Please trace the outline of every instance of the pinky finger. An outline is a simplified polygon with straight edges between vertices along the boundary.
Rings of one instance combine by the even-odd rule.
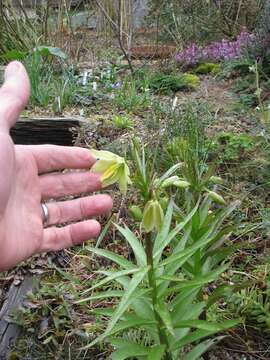
[[[88,220],[68,225],[60,228],[56,227],[51,227],[44,230],[43,241],[41,252],[56,251],[71,247],[80,244],[85,241],[98,236],[100,232],[101,227],[99,223],[95,220]]]

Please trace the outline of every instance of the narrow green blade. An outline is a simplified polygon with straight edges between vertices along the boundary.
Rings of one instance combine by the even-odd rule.
[[[207,275],[198,276],[190,280],[182,280],[182,279],[175,276],[162,276],[159,278],[166,280],[174,282],[176,282],[181,283],[173,287],[167,289],[164,293],[165,295],[169,295],[171,293],[176,292],[182,289],[191,288],[193,288],[198,286],[200,287],[210,282],[212,282],[217,279],[217,277],[221,274],[228,268],[230,264],[229,263],[222,266],[217,269],[206,274]]]
[[[172,336],[175,336],[174,330],[170,313],[166,306],[164,302],[159,302],[155,307],[167,330],[169,331]]]
[[[228,326],[226,324],[218,323],[212,323],[202,320],[183,320],[178,323],[174,325],[174,328],[195,328],[213,332],[218,332],[224,330],[226,330]],[[234,324],[240,323],[239,322],[239,320],[236,321]]]
[[[183,338],[179,341],[177,341],[172,345],[171,350],[173,351],[181,348],[186,345],[193,343],[195,341],[200,340],[208,336],[212,335],[216,333],[216,331],[198,329],[191,333],[190,333]],[[224,321],[222,324],[223,330],[231,328],[239,324],[239,320],[227,320],[229,321]]]
[[[153,325],[157,324],[155,323],[157,322],[153,320],[149,320],[142,318],[139,317],[135,314],[129,314],[125,316],[123,321],[121,321],[117,324],[114,327],[112,331],[111,329],[110,336],[113,335],[114,335],[121,331],[132,328],[137,327]]]
[[[144,249],[142,245],[135,235],[130,231],[127,227],[123,228],[116,224],[115,225],[118,230],[124,237],[131,247],[133,251],[137,261],[138,266],[145,266],[147,263],[146,258],[146,254]]]
[[[124,343],[121,347],[112,354],[111,359],[114,360],[123,360],[140,356],[147,356],[149,352],[149,348],[146,347],[142,345],[129,341],[121,342]]]
[[[91,252],[99,256],[105,257],[106,258],[114,262],[119,265],[125,269],[134,269],[136,266],[132,263],[124,258],[124,257],[114,253],[114,252],[107,250],[96,248],[92,248],[94,247],[87,246],[86,249]]]
[[[173,202],[174,201],[170,200],[166,213],[164,218],[163,223],[161,230],[156,237],[154,243],[153,254],[157,253],[167,237],[168,236],[171,224],[172,217],[173,211]]]
[[[101,299],[112,298],[117,297],[121,297],[124,295],[124,291],[120,290],[114,290],[110,291],[107,291],[98,293],[89,297],[79,300],[78,300],[73,303],[77,304],[81,304],[86,302],[93,301]]]
[[[158,241],[160,242],[159,246],[156,250],[156,253],[154,250],[154,257],[156,261],[158,261],[165,247],[169,245],[170,243],[175,237],[186,225],[192,218],[195,213],[197,210],[199,203],[196,204],[196,205],[190,213],[185,217],[184,221],[180,222],[169,234],[165,234],[164,238],[160,239],[164,241]]]
[[[86,290],[82,293],[83,295],[90,292],[95,289],[100,287],[111,281],[123,276],[128,275],[135,274],[133,273],[137,273],[141,270],[138,268],[134,268],[136,269],[125,270],[113,272],[110,276],[108,276],[104,279],[99,282],[90,288]],[[101,271],[97,271],[97,273],[99,273],[103,274],[105,272]]]
[[[221,337],[215,337],[217,338],[207,340],[199,344],[194,348],[185,356],[184,356],[183,360],[195,360],[199,359],[201,355],[202,355],[210,348],[215,345],[225,337],[223,336],[219,336]]]
[[[98,337],[93,341],[81,349],[85,350],[91,347],[97,343],[101,341],[107,337],[113,329],[118,320],[119,320],[125,311],[127,309],[134,299],[134,294],[137,289],[138,286],[145,276],[149,270],[149,267],[143,267],[134,275],[127,289],[126,290],[125,294],[122,298],[120,303],[116,309],[104,333]]]
[[[162,359],[166,349],[165,346],[166,345],[158,345],[151,348],[149,353],[148,354],[147,360],[160,360]]]

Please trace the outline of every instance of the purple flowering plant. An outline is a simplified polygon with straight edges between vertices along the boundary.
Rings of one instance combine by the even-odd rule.
[[[242,57],[244,54],[245,49],[254,39],[254,35],[247,32],[243,30],[234,41],[230,41],[224,39],[218,42],[213,42],[208,45],[204,47],[199,46],[193,43],[189,46],[180,52],[176,54],[176,61],[184,64],[188,66],[192,66],[206,61],[212,61],[216,62],[229,60]]]

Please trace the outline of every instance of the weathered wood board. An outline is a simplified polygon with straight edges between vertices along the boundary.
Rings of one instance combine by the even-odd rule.
[[[87,122],[81,119],[71,118],[65,118],[57,117],[55,118],[35,118],[19,119],[11,130],[11,136],[15,144],[33,145],[38,144],[47,144],[64,145],[69,146],[73,145],[74,139],[74,130],[79,129],[83,124],[87,124]]]
[[[6,360],[9,353],[12,349],[21,329],[18,325],[13,322],[11,317],[12,313],[20,307],[25,299],[28,292],[33,290],[34,284],[34,279],[32,275],[27,275],[22,282],[17,286],[14,282],[7,293],[0,312],[0,360]]]

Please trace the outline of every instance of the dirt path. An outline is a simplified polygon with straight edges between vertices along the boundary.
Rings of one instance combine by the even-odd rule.
[[[217,132],[222,131],[240,133],[254,133],[258,127],[258,122],[254,111],[241,108],[241,104],[239,102],[239,96],[233,92],[232,88],[233,86],[233,80],[222,80],[212,77],[202,77],[201,84],[197,91],[186,93],[178,93],[179,102],[192,101],[202,101],[207,102],[209,108],[215,117],[215,122],[212,129]]]

